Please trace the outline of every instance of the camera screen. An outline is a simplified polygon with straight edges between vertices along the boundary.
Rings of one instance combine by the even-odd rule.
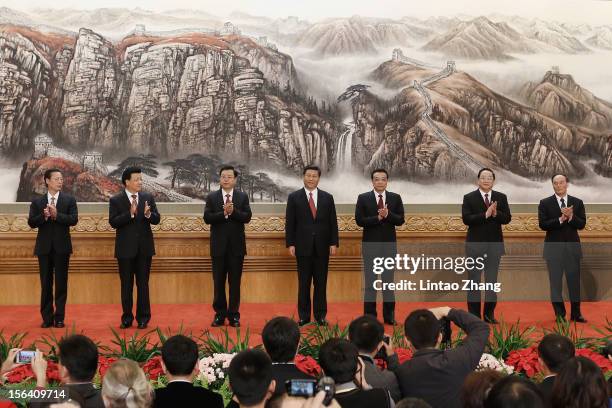
[[[311,380],[291,380],[291,387],[290,385],[289,395],[294,396],[310,396],[314,395],[315,386],[315,382]]]
[[[19,352],[17,356],[17,362],[20,363],[30,363],[34,357],[35,353],[34,351],[22,351],[24,350],[20,351]]]

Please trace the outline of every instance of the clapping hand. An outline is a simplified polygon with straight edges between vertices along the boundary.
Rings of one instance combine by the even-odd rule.
[[[148,203],[148,201],[145,201],[144,214],[145,217],[148,218],[151,216],[151,208]]]
[[[224,210],[224,215],[227,216],[233,213],[233,203],[232,202],[224,204],[223,208]]]
[[[387,207],[385,204],[384,208],[378,210],[378,216],[379,220],[381,220],[387,218],[389,212]]]
[[[49,204],[48,207],[50,215],[50,216],[54,221],[57,217],[57,209],[55,205]]]
[[[573,206],[569,206],[561,209],[562,214],[562,218],[564,218],[564,221],[571,221],[571,220],[573,217]]]
[[[487,209],[485,215],[485,216],[487,219],[492,216],[495,217],[497,213],[496,211],[497,209],[497,202],[493,202]]]
[[[44,208],[43,212],[45,220],[46,221],[51,217],[51,213],[49,209],[49,205],[48,205]]]

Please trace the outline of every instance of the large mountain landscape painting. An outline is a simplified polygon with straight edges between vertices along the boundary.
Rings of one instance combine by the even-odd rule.
[[[612,189],[612,18],[612,1],[548,2],[556,14],[517,0],[515,9],[492,9],[484,0],[466,1],[460,13],[456,1],[438,0],[419,8],[419,2],[372,2],[353,11],[352,2],[341,0],[328,12],[325,2],[313,1],[310,12],[275,2],[245,5],[231,1],[221,9],[212,1],[164,3],[131,3],[122,8],[93,2],[84,8],[61,2],[0,4],[0,166],[1,202],[25,202],[44,192],[43,172],[55,166],[63,171],[66,189],[83,202],[102,202],[121,189],[120,174],[127,165],[142,166],[146,189],[155,193],[158,201],[197,202],[218,186],[217,170],[222,163],[232,163],[240,170],[239,188],[248,192],[253,202],[283,202],[290,191],[301,186],[301,170],[307,164],[318,164],[324,172],[321,187],[335,195],[337,202],[353,203],[358,193],[369,189],[369,171],[382,166],[390,172],[390,189],[402,193],[406,203],[457,203],[474,184],[476,172],[482,167],[495,168],[499,189],[507,193],[511,202],[534,202],[551,193],[550,176],[560,173],[570,176],[572,192],[588,202],[609,202]]]

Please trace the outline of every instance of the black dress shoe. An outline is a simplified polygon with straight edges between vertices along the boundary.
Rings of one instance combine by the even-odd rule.
[[[324,319],[319,319],[316,321],[317,325],[322,326],[327,326],[328,324],[328,322]]]
[[[141,322],[142,323],[138,323],[137,328],[138,329],[143,329],[147,328],[147,323]]]
[[[487,323],[496,325],[499,324],[499,321],[493,317],[485,316],[484,319],[485,322]]]
[[[40,327],[43,328],[49,328],[53,326],[53,323],[49,322],[43,322]]]
[[[126,329],[131,327],[132,326],[132,322],[122,322],[119,327],[121,329]]]
[[[225,320],[226,319],[219,316],[215,316],[214,320],[212,321],[211,326],[214,327],[224,326]]]
[[[588,321],[581,315],[574,317],[571,318],[571,321],[579,323],[585,323]]]
[[[233,327],[240,327],[240,322],[238,318],[233,318],[235,319],[229,319],[229,325]]]
[[[56,321],[54,325],[55,328],[64,328],[65,326],[64,322],[62,321]]]
[[[298,325],[301,327],[306,325],[310,323],[310,321],[308,320],[299,320]]]

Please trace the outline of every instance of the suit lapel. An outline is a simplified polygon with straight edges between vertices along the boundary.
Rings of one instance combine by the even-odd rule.
[[[128,196],[125,190],[122,193],[122,202],[123,202],[125,207],[129,210],[131,206],[131,200]]]
[[[486,212],[487,208],[484,198],[481,193],[479,189],[478,189],[474,192],[476,200],[479,204],[480,209]]]

